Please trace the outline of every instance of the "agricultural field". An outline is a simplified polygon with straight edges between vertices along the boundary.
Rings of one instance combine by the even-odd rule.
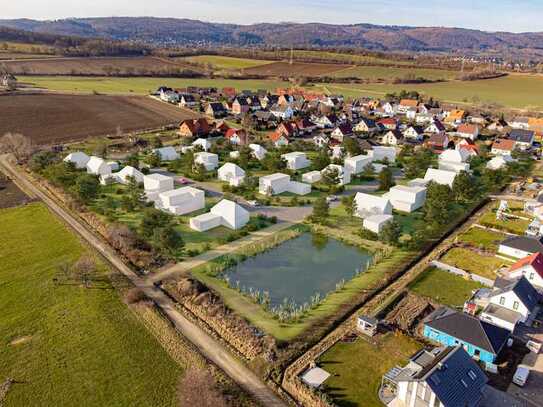
[[[225,87],[233,87],[239,90],[246,89],[254,90],[263,89],[274,91],[278,88],[291,86],[288,82],[269,80],[241,80],[207,79],[143,77],[124,78],[102,77],[81,77],[59,76],[52,77],[36,76],[22,76],[18,78],[24,82],[37,87],[57,91],[70,92],[93,93],[97,92],[101,94],[130,94],[147,95],[154,91],[161,86],[168,86],[174,88],[181,88],[189,86],[214,87],[222,88]]]
[[[0,342],[0,383],[9,377],[15,380],[1,404],[6,407],[45,405],[126,406],[130,405],[175,407],[175,385],[182,371],[121,300],[104,266],[97,259],[98,269],[91,277],[91,285],[88,289],[77,277],[73,264],[84,255],[88,255],[87,250],[42,204],[31,204],[23,207],[0,210],[3,237],[0,241],[0,257],[2,264],[0,271],[0,306],[3,311],[0,317]]]
[[[21,133],[29,137],[37,144],[45,144],[78,140],[100,135],[115,134],[118,127],[124,132],[156,128],[172,124],[176,124],[185,119],[197,117],[196,113],[174,107],[148,98],[139,97],[86,95],[31,94],[27,95],[0,96],[0,109],[3,113],[0,117],[0,134],[7,132]]]
[[[376,338],[377,346],[361,338],[357,339],[355,343],[338,342],[320,358],[318,365],[332,375],[325,383],[325,391],[339,407],[361,406],[368,407],[378,407],[383,406],[377,395],[383,375],[390,369],[398,365],[405,365],[410,357],[423,347],[420,343],[400,333],[388,333]]]
[[[367,66],[355,66],[353,67],[349,67],[343,70],[336,72],[331,76],[338,78],[353,77],[370,80],[377,80],[381,79],[386,81],[398,78],[404,78],[409,75],[419,78],[420,77],[430,80],[447,80],[454,79],[458,73],[454,71],[446,70],[423,68],[397,67]]]
[[[253,68],[245,69],[244,73],[252,75],[283,76],[305,76],[312,77],[330,75],[336,72],[345,70],[349,65],[333,64],[301,63],[297,62],[290,64],[287,62],[274,62],[274,63],[258,66]]]
[[[489,230],[484,229],[477,227],[473,227],[466,232],[458,236],[458,241],[469,245],[478,248],[490,251],[497,251],[500,242],[506,239],[507,236],[505,234],[496,232]]]
[[[199,55],[199,56],[176,58],[173,60],[180,61],[187,61],[192,63],[209,64],[213,66],[214,68],[222,70],[235,70],[251,68],[271,63],[272,61],[238,58],[215,55]]]
[[[31,199],[24,193],[10,180],[4,179],[3,175],[4,174],[0,173],[0,209],[12,208],[26,203]]]
[[[543,92],[543,75],[523,75],[511,74],[505,77],[494,79],[466,82],[456,81],[428,84],[362,84],[358,85],[336,84],[328,84],[319,86],[329,93],[341,93],[348,97],[358,97],[362,96],[381,97],[390,92],[398,92],[402,90],[415,90],[427,96],[431,96],[444,102],[460,104],[473,104],[488,103],[505,107],[523,109],[530,109],[536,111],[543,111],[543,101],[539,95]]]
[[[409,285],[409,289],[414,293],[422,297],[428,298],[441,304],[453,307],[462,307],[465,301],[471,297],[473,290],[484,287],[480,283],[465,279],[459,276],[434,268],[429,268],[414,281]]]
[[[37,58],[42,57],[52,56],[57,53],[55,47],[39,44],[22,43],[18,42],[6,41],[0,41],[0,58],[3,59],[6,54],[19,55],[26,58],[33,57]]]
[[[461,248],[451,248],[440,260],[440,261],[454,267],[456,267],[473,274],[493,280],[496,276],[496,272],[504,263],[504,261],[494,256],[484,255],[478,253],[472,250]]]
[[[4,61],[5,66],[15,75],[108,75],[116,72],[147,75],[150,72],[161,71],[169,69],[192,69],[190,65],[166,59],[151,57],[89,57],[87,58],[49,58],[45,59],[24,61],[20,60],[16,61]]]

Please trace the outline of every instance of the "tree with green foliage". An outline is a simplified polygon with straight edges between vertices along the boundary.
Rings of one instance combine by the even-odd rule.
[[[374,178],[376,174],[375,169],[372,163],[368,163],[363,169],[362,173],[361,174],[363,178],[368,179],[372,179]]]
[[[156,136],[152,138],[151,142],[151,146],[156,149],[158,148],[162,148],[163,146],[162,140],[161,140],[160,136]]]
[[[164,228],[173,224],[173,219],[172,215],[160,210],[153,208],[146,208],[143,213],[143,217],[140,226],[140,232],[143,237],[148,238],[152,238],[155,232],[155,230]]]
[[[329,205],[325,197],[321,195],[315,202],[313,207],[313,211],[311,217],[314,222],[321,223],[325,222],[329,215]]]
[[[453,193],[448,185],[442,185],[431,181],[427,188],[427,196],[424,208],[425,218],[427,221],[433,224],[442,226],[450,222],[451,218],[450,218],[452,210],[452,204],[454,200]]]
[[[456,202],[463,205],[473,202],[476,198],[479,192],[478,188],[477,181],[474,177],[465,171],[461,171],[455,178],[453,185],[452,191]]]
[[[267,153],[265,157],[261,161],[264,168],[269,171],[278,171],[282,170],[286,168],[286,163],[281,157],[281,153],[277,151],[273,151]]]
[[[360,146],[356,140],[350,137],[347,137],[343,142],[343,146],[346,152],[352,157],[359,155],[362,153]]]
[[[427,149],[423,149],[418,151],[412,156],[405,159],[404,167],[405,175],[408,179],[421,178],[425,176],[426,170],[434,164],[435,158],[435,154],[431,150]]]
[[[100,189],[100,185],[98,180],[96,176],[89,174],[80,174],[77,178],[76,182],[72,189],[73,192],[80,201],[87,203],[93,199],[97,197]]]
[[[29,162],[29,165],[32,171],[38,172],[40,173],[48,167],[53,164],[59,161],[57,156],[54,152],[50,151],[43,151],[37,153],[33,155]]]
[[[323,172],[322,177],[322,182],[326,185],[332,188],[332,187],[336,187],[341,183],[341,179],[339,170],[334,167],[332,167]]]
[[[161,166],[161,160],[159,152],[153,151],[145,157],[145,163],[149,165],[150,167],[155,168],[156,168]]]
[[[379,189],[383,191],[387,191],[392,187],[395,185],[392,172],[389,167],[385,167],[379,174]]]
[[[137,169],[138,167],[139,169],[139,159],[137,155],[138,154],[130,154],[126,159],[126,165]]]
[[[393,245],[397,245],[400,238],[402,229],[399,223],[393,220],[394,221],[387,222],[383,227],[383,228],[379,234],[379,240],[387,244]]]
[[[180,233],[175,230],[172,225],[167,225],[167,226],[160,228],[154,230],[152,239],[155,247],[161,252],[168,255],[175,255],[175,253],[184,247],[184,242]]]
[[[326,148],[321,148],[323,149],[320,149],[318,154],[312,161],[312,169],[318,171],[320,171],[327,167],[331,162],[330,157]]]
[[[345,212],[351,216],[354,216],[357,210],[357,204],[354,195],[350,195],[348,196],[343,196],[341,200],[342,204],[345,208]]]

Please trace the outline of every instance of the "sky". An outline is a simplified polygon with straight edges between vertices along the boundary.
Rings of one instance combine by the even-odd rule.
[[[0,18],[29,18],[42,20],[75,17],[136,16],[168,17],[198,19],[206,21],[248,24],[259,22],[323,22],[336,24],[369,23],[388,25],[439,26],[471,28],[492,31],[529,32],[543,31],[543,0],[351,0],[159,0],[19,0],[8,2],[2,1]]]

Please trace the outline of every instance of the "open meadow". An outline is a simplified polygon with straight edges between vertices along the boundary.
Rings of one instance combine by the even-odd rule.
[[[92,275],[90,288],[85,288],[72,267],[88,250],[41,204],[31,204],[23,207],[0,210],[2,237],[0,241],[0,306],[3,312],[0,316],[0,384],[9,377],[15,381],[0,404],[6,407],[31,406],[165,406],[175,406],[175,385],[182,371],[121,300],[105,267],[99,263],[98,270]]]
[[[239,58],[216,55],[201,55],[197,56],[178,58],[173,59],[177,61],[187,61],[192,63],[209,64],[218,69],[233,70],[251,68],[271,63],[272,61]]]

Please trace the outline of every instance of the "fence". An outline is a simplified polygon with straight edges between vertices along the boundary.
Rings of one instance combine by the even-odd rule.
[[[494,281],[466,271],[435,260],[434,260],[429,263],[433,266],[441,270],[466,278],[476,281],[486,286],[490,287],[494,287]]]

